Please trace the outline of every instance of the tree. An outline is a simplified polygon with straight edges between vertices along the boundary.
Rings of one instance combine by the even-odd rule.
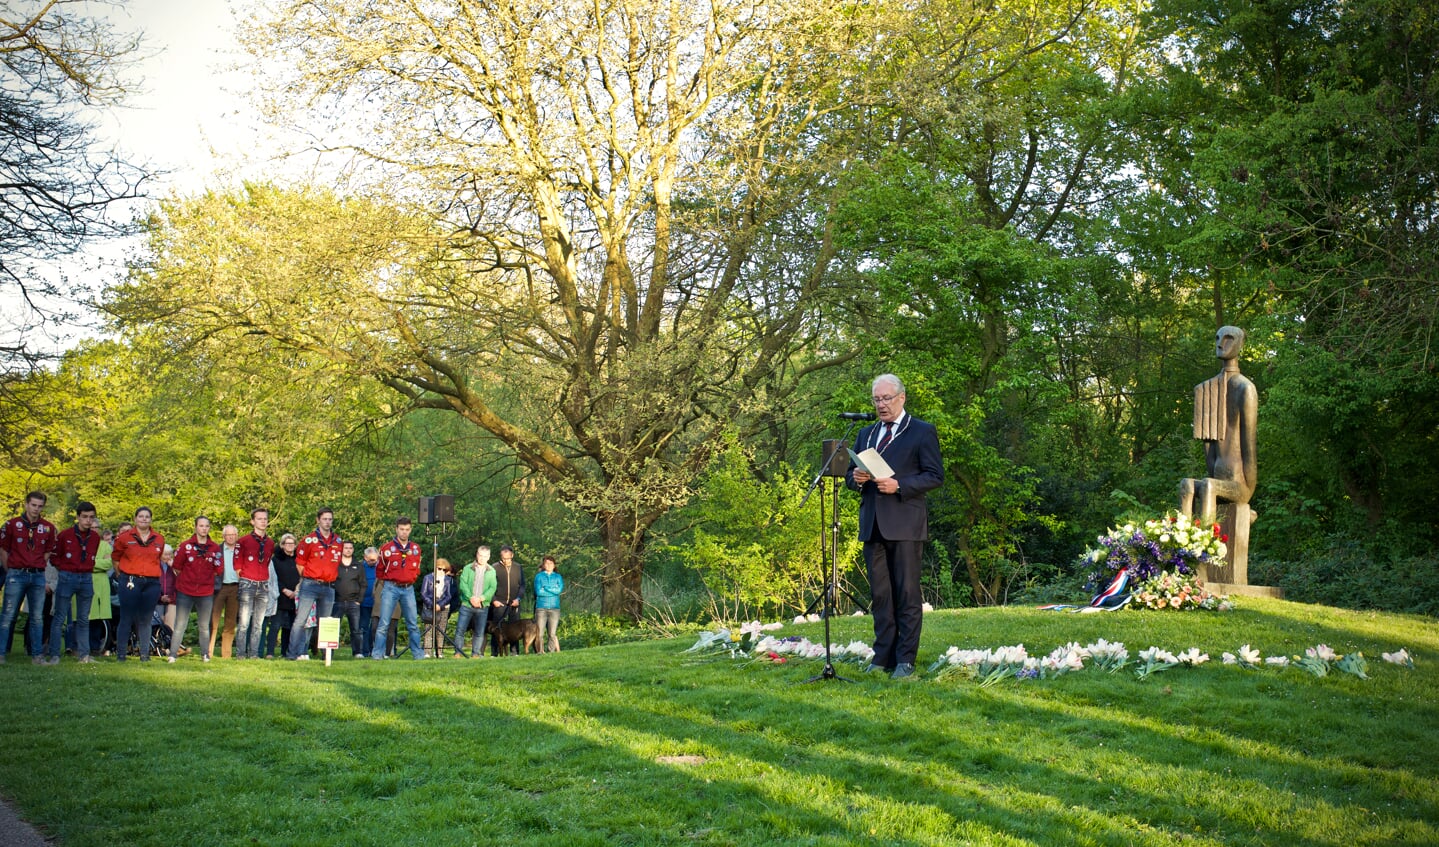
[[[112,217],[119,203],[137,198],[145,173],[99,147],[92,124],[83,117],[83,109],[115,101],[126,92],[117,75],[139,44],[137,39],[119,36],[104,20],[87,15],[87,4],[74,0],[21,1],[0,11],[0,171],[0,291],[13,290],[23,302],[18,337],[0,344],[0,355],[8,371],[18,363],[33,362],[37,353],[24,342],[24,333],[43,324],[55,308],[46,300],[64,293],[35,273],[34,263],[73,253],[91,238],[126,231],[124,223]]]
[[[1164,0],[1154,6],[1154,38],[1169,38],[1164,71],[1136,103],[1147,141],[1155,156],[1140,163],[1175,228],[1167,256],[1176,272],[1209,280],[1212,321],[1252,326],[1254,346],[1265,353],[1268,406],[1260,418],[1278,446],[1267,479],[1281,469],[1287,486],[1359,517],[1357,532],[1369,536],[1390,520],[1406,525],[1402,537],[1432,545],[1433,533],[1413,533],[1412,526],[1434,527],[1436,450],[1433,436],[1439,389],[1433,330],[1439,310],[1439,28],[1425,4],[1384,0],[1290,0],[1283,2]],[[1264,485],[1258,511],[1271,511]]]
[[[378,202],[260,188],[169,203],[154,222],[154,265],[112,294],[109,306],[125,327],[154,326],[182,345],[222,335],[259,334],[381,381],[414,408],[444,408],[491,433],[573,505],[594,517],[605,549],[604,608],[609,613],[639,614],[645,533],[661,515],[690,497],[690,482],[708,463],[723,428],[775,408],[802,373],[854,355],[846,350],[793,367],[795,351],[812,350],[823,329],[808,319],[824,304],[833,246],[822,225],[821,151],[806,149],[827,35],[826,8],[780,2],[683,4],[637,0],[604,3],[464,2],[440,8],[380,0],[361,4],[318,0],[291,4],[248,34],[257,51],[292,68],[281,98],[302,105],[322,148],[353,154],[373,187],[407,201],[387,223]],[[781,221],[804,230],[813,247],[805,254],[783,253]],[[436,213],[437,223],[420,222],[417,208]]]
[[[959,597],[979,603],[1003,602],[1009,584],[1026,567],[1025,540],[1059,530],[1038,485],[1049,461],[1057,478],[1082,463],[1055,461],[1067,454],[1093,455],[1093,444],[1066,447],[1056,430],[1082,431],[1093,410],[1097,382],[1090,350],[1119,289],[1110,218],[1133,186],[1125,172],[1130,144],[1116,128],[1116,104],[1148,62],[1135,9],[1101,0],[1054,4],[1003,2],[982,5],[936,0],[918,5],[894,25],[894,45],[868,85],[900,92],[855,114],[870,145],[856,145],[857,165],[838,227],[863,257],[870,288],[881,294],[874,313],[891,317],[870,323],[897,371],[915,374],[909,400],[940,428],[948,478],[932,509],[936,557],[942,549],[953,566],[945,577]],[[1102,475],[1091,465],[1088,479]]]
[[[119,98],[125,91],[116,76],[138,41],[118,36],[101,19],[89,17],[79,0],[19,1],[0,8],[0,296],[5,302],[0,333],[0,443],[9,462],[35,471],[51,461],[42,433],[53,421],[45,393],[35,390],[44,379],[32,379],[35,367],[47,357],[33,342],[38,332],[52,332],[57,324],[75,315],[60,304],[74,301],[40,265],[75,252],[90,239],[126,230],[112,215],[120,203],[138,196],[145,173],[100,148],[91,125],[83,116],[83,109]]]

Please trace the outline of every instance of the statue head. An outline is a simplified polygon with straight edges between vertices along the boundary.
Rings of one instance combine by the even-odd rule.
[[[1216,340],[1216,357],[1227,362],[1236,360],[1243,348],[1245,337],[1245,331],[1235,326],[1224,326],[1217,331]]]

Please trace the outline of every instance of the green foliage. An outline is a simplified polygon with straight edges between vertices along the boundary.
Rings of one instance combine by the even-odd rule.
[[[1439,557],[1431,552],[1419,555],[1406,555],[1390,545],[1399,533],[1386,533],[1383,541],[1370,540],[1365,542],[1324,536],[1325,546],[1298,557],[1269,553],[1250,562],[1251,581],[1283,588],[1287,600],[1323,604],[1355,609],[1372,609],[1439,616]]]
[[[690,525],[676,553],[699,574],[714,601],[711,614],[724,620],[788,617],[805,609],[829,576],[823,572],[822,544],[828,539],[829,525],[820,523],[820,501],[828,504],[831,479],[824,479],[801,511],[806,492],[804,476],[789,466],[770,468],[767,480],[757,476],[753,457],[731,433],[702,480],[695,501],[675,515],[676,520]],[[839,559],[842,573],[848,573],[859,552],[855,511],[841,507]]]

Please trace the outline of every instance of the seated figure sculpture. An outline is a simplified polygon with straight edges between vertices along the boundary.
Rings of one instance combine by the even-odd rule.
[[[1248,506],[1257,481],[1256,460],[1257,392],[1252,382],[1239,371],[1238,359],[1245,339],[1245,331],[1233,326],[1224,326],[1217,331],[1216,355],[1224,365],[1219,375],[1195,387],[1194,437],[1205,442],[1207,478],[1185,479],[1180,482],[1180,512],[1206,523],[1220,519],[1230,537],[1228,563],[1233,571],[1229,578],[1241,584],[1247,579],[1247,547],[1249,523],[1252,519]],[[1234,505],[1221,515],[1218,507],[1221,502]]]

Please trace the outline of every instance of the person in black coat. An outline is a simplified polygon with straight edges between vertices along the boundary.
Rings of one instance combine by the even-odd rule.
[[[869,669],[883,669],[897,679],[913,674],[922,626],[921,559],[927,535],[927,493],[943,484],[944,474],[936,427],[904,412],[906,396],[902,382],[892,374],[883,374],[872,382],[872,400],[880,421],[859,431],[853,450],[858,454],[873,448],[893,471],[893,475],[879,480],[861,468],[852,466],[847,473],[846,486],[861,493],[859,528],[871,590],[875,633],[874,656]]]
[[[277,646],[286,652],[281,658],[289,658],[287,641],[281,641],[283,633],[289,633],[295,617],[300,578],[295,555],[297,540],[293,534],[287,533],[282,536],[279,547],[273,555],[272,562],[280,592],[272,625],[266,633],[264,653],[267,657],[275,654]]]

